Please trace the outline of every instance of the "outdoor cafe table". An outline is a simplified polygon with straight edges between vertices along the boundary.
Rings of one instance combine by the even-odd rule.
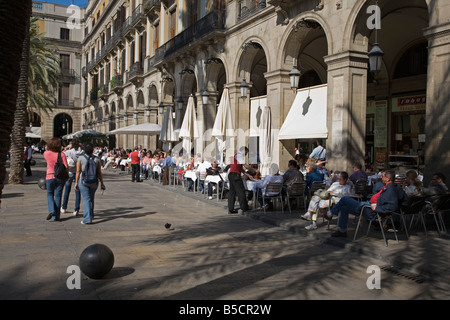
[[[257,197],[257,193],[255,188],[253,188],[254,184],[255,184],[262,181],[263,180],[253,180],[249,179],[245,181],[244,184],[246,190],[249,191],[253,192],[253,209],[256,209]]]
[[[208,184],[209,183],[213,183],[217,184],[217,194],[219,191],[219,183],[220,181],[224,181],[224,184],[227,178],[227,173],[220,173],[220,175],[207,175],[205,178],[205,189]],[[217,197],[217,200],[219,200],[219,197]]]

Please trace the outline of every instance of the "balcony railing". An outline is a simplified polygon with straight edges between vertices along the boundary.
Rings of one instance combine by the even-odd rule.
[[[184,47],[188,45],[192,45],[196,41],[201,38],[215,31],[224,30],[224,18],[222,14],[217,11],[212,11],[193,25],[189,27],[179,34],[155,50],[155,54],[153,58],[148,60],[149,66],[152,65],[152,66],[156,63],[176,52]]]
[[[61,74],[62,72],[63,77],[76,77],[76,73],[74,69],[67,69],[63,68],[65,69],[61,69]]]
[[[145,0],[144,3],[143,10],[144,8],[144,13],[150,17],[152,17],[158,15],[160,11],[161,5],[161,0]]]
[[[238,15],[237,20],[238,22],[243,20],[255,14],[266,7],[266,0],[260,0],[249,6],[243,6],[243,2],[244,1],[240,0],[238,4]]]
[[[74,101],[69,99],[58,99],[58,106],[69,107],[74,107]]]

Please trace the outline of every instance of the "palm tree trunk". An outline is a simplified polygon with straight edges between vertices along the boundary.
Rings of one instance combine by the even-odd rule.
[[[27,24],[30,18],[32,9],[32,0],[17,0],[15,1],[0,1],[0,23],[3,27],[0,30],[0,70],[0,199],[3,190],[6,172],[5,166],[10,145],[10,138],[12,127],[14,123],[14,115],[16,107],[16,103],[21,56],[24,38],[29,32],[27,28]]]
[[[24,172],[24,148],[26,140],[25,137],[25,128],[27,124],[28,77],[30,49],[30,34],[28,31],[23,43],[22,54],[20,65],[20,75],[18,83],[18,91],[14,121],[14,125],[12,129],[11,137],[10,160],[9,184],[23,184],[24,180],[23,176]],[[29,30],[30,23],[28,18],[27,30]]]

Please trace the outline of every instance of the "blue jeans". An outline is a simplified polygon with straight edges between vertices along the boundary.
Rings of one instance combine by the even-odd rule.
[[[75,174],[71,172],[69,172],[69,180],[65,183],[65,187],[63,200],[62,207],[65,211],[67,209],[69,197],[71,191],[71,187],[73,182],[75,178]],[[80,209],[80,201],[81,195],[80,191],[75,189],[75,206],[74,211],[79,211]]]
[[[83,222],[86,223],[91,223],[94,217],[94,207],[95,193],[98,187],[98,182],[92,183],[83,183],[81,179],[78,182],[78,186],[80,191],[83,198],[84,208]]]
[[[361,208],[366,205],[370,206],[370,202],[368,201],[361,202],[351,197],[345,196],[338,203],[332,207],[330,211],[333,215],[337,215],[340,211],[338,226],[340,231],[346,231],[347,227],[348,219],[349,214],[359,215],[361,212]],[[363,215],[367,220],[372,220],[376,217],[376,213],[369,208],[368,208],[363,211]]]
[[[60,179],[54,178],[55,179],[46,180],[47,195],[48,205],[48,210],[49,214],[53,213],[54,215],[53,220],[60,220],[60,211],[62,196],[63,189],[64,187],[65,181]]]

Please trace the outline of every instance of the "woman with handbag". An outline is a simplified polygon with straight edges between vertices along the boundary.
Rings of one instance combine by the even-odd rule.
[[[62,151],[60,138],[54,137],[47,143],[47,151],[44,152],[44,157],[47,163],[46,178],[46,185],[48,205],[48,211],[47,220],[60,221],[60,210],[61,206],[63,189],[67,179],[69,170],[66,155]],[[66,177],[61,177],[55,176],[55,165],[58,162],[62,162],[66,169]]]
[[[305,229],[309,231],[317,229],[316,221],[317,217],[317,212],[321,209],[328,208],[332,205],[337,203],[340,199],[340,197],[345,196],[352,195],[354,192],[351,184],[347,183],[349,177],[347,172],[344,171],[339,174],[339,180],[331,185],[327,190],[321,189],[317,190],[309,203],[308,210],[301,218],[308,221],[312,221],[310,225],[306,226]]]

